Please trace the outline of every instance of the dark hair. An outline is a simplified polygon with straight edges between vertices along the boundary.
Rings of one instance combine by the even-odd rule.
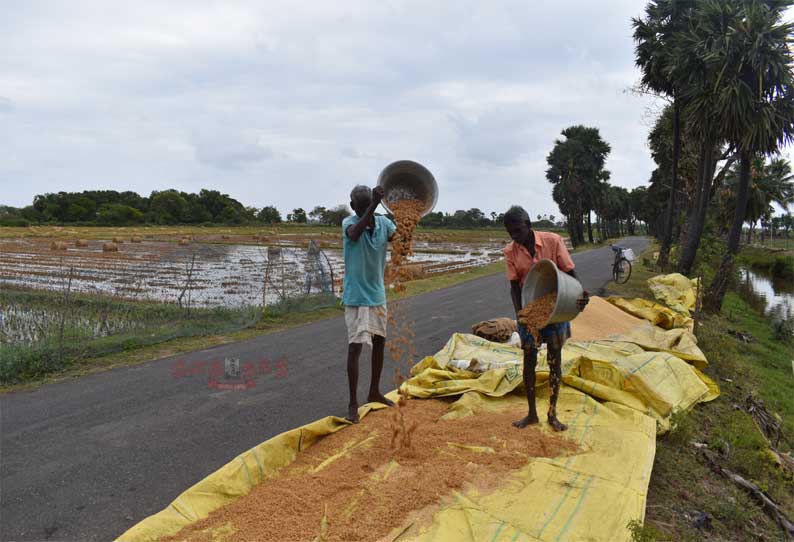
[[[354,206],[358,206],[361,201],[371,201],[372,195],[372,190],[368,186],[362,185],[357,185],[351,190],[350,197],[352,202]]]
[[[515,205],[510,207],[510,208],[504,215],[503,221],[504,225],[517,222],[523,223],[524,222],[528,223],[528,226],[531,227],[531,222],[530,218],[528,214],[524,208],[520,206]]]

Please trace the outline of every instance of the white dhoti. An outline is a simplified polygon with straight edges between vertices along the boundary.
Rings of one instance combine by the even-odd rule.
[[[362,343],[372,346],[372,335],[386,336],[387,320],[387,309],[386,305],[381,305],[377,306],[347,306],[345,309],[345,317],[348,333],[348,339],[349,343]]]

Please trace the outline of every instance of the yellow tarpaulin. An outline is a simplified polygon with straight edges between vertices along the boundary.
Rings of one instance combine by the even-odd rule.
[[[679,328],[665,330],[647,323],[609,338],[614,340],[634,343],[648,351],[661,351],[668,352],[690,363],[699,369],[703,371],[708,364],[705,356],[697,345],[697,340],[690,330]]]
[[[657,300],[670,308],[687,316],[690,316],[690,311],[694,311],[696,299],[696,290],[698,286],[698,279],[689,279],[684,275],[677,273],[657,276],[647,280],[649,287]]]
[[[681,358],[664,350],[667,342],[658,342],[653,350],[647,350],[635,342],[611,341],[567,342],[563,349],[562,375],[564,383],[598,399],[622,404],[654,418],[659,424],[660,433],[669,429],[669,417],[675,412],[689,408],[695,403],[715,398],[716,385],[706,376]],[[502,397],[522,386],[522,373],[518,364],[480,374],[447,366],[452,359],[478,359],[486,362],[519,360],[523,358],[520,350],[466,334],[454,334],[445,347],[438,354],[426,358],[414,367],[411,378],[403,384],[411,396],[423,398],[453,396],[472,391],[491,397]],[[542,387],[548,379],[549,371],[544,349],[540,351],[537,369],[537,385]]]
[[[632,315],[648,320],[652,324],[660,327],[664,329],[685,328],[692,331],[693,327],[693,320],[687,315],[682,314],[660,304],[640,298],[627,299],[618,297],[610,297],[606,300]]]
[[[500,482],[496,490],[480,493],[475,488],[455,493],[433,514],[430,524],[396,526],[391,541],[545,541],[586,540],[607,542],[631,540],[626,525],[631,520],[642,520],[655,450],[656,433],[666,431],[672,413],[718,396],[717,386],[680,356],[690,357],[695,364],[703,355],[687,335],[636,328],[608,340],[568,342],[563,350],[563,385],[558,404],[558,417],[570,427],[566,435],[579,445],[580,452],[555,459],[534,458]],[[442,350],[418,363],[403,386],[415,397],[459,396],[445,417],[476,416],[479,411],[525,408],[520,363],[522,351],[466,334],[454,334]],[[125,541],[153,541],[173,534],[221,506],[247,494],[256,485],[285,465],[323,436],[344,428],[347,423],[338,418],[328,417],[277,436],[244,453],[179,496],[169,507],[132,527],[118,539]],[[548,405],[548,370],[543,349],[538,362],[538,409],[543,423]],[[475,359],[487,363],[501,362],[505,366],[482,374],[453,368],[449,361]],[[605,321],[605,336],[609,336],[608,317]],[[235,540],[227,531],[224,540]]]

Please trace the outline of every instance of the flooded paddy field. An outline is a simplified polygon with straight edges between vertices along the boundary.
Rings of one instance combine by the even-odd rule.
[[[47,290],[62,290],[69,281],[72,291],[113,296],[118,298],[177,303],[190,301],[191,305],[207,307],[234,307],[269,304],[287,296],[298,296],[317,289],[322,281],[333,284],[333,291],[338,294],[344,272],[341,238],[322,233],[318,235],[196,235],[168,239],[161,235],[141,236],[137,242],[130,242],[132,237],[116,238],[117,251],[109,252],[102,249],[114,239],[88,239],[78,245],[77,240],[59,237],[0,238],[0,285]],[[459,270],[485,265],[500,258],[503,239],[479,240],[469,243],[423,238],[420,234],[411,261],[418,275],[422,276]]]
[[[265,315],[336,305],[345,271],[339,230],[285,227],[288,231],[250,231],[243,228],[192,228],[44,228],[0,228],[0,383],[12,383],[58,371],[78,360],[182,337],[224,334],[256,324]],[[487,264],[501,258],[505,240],[498,231],[491,234],[456,232],[451,235],[417,234],[414,254],[404,269],[413,278],[463,270]]]

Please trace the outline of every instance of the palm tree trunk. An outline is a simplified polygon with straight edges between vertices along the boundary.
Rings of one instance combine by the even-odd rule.
[[[585,243],[584,233],[583,220],[584,220],[583,213],[580,211],[577,217],[577,234],[580,245]]]
[[[736,208],[731,229],[728,238],[727,249],[720,266],[708,292],[704,304],[705,310],[715,313],[719,313],[734,267],[734,260],[739,248],[742,228],[744,221],[749,195],[751,152],[742,151],[739,173],[739,183]]]
[[[567,226],[572,246],[575,248],[578,246],[578,238],[577,240],[574,224],[574,214],[572,213],[567,216]]]
[[[714,146],[712,138],[707,138],[701,150],[698,171],[698,184],[696,188],[695,202],[689,213],[686,239],[678,266],[678,272],[685,275],[689,275],[693,268],[705,224],[706,212],[708,208],[711,182],[713,178],[715,165],[714,160]]]
[[[673,221],[675,205],[677,185],[678,163],[680,155],[681,140],[680,135],[680,105],[678,100],[674,100],[673,139],[673,150],[670,192],[667,204],[665,224],[659,256],[657,261],[661,269],[665,269],[669,264],[669,255],[673,237]]]
[[[587,219],[588,239],[590,244],[594,243],[593,239],[591,217],[591,211],[592,210],[588,209],[587,214]]]

